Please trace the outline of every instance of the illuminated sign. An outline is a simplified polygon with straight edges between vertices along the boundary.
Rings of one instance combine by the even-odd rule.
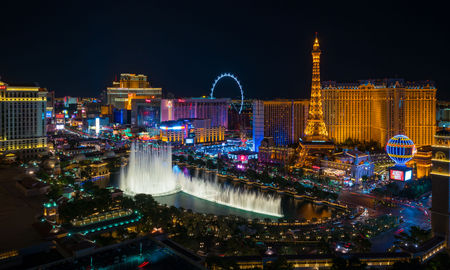
[[[147,134],[142,134],[144,135],[141,135],[140,134],[139,139],[146,141],[151,139],[149,135]]]
[[[5,85],[1,85],[0,88],[0,90],[2,90],[6,89],[6,86]]]
[[[408,167],[404,166],[399,167],[399,166],[395,167],[391,167],[389,170],[389,175],[390,180],[404,181],[408,181],[412,179],[412,169]]]
[[[169,127],[165,126],[161,126],[160,129],[165,130],[180,130],[185,129],[185,126],[175,126]]]
[[[60,130],[64,129],[64,125],[56,125],[56,129],[59,130]]]
[[[391,170],[390,173],[390,179],[393,180],[404,181],[404,172],[399,170]]]
[[[412,178],[412,170],[408,170],[410,171],[406,171],[405,174],[405,181],[411,180]]]
[[[98,117],[96,118],[95,119],[95,131],[97,135],[99,134],[100,130],[100,118]]]
[[[60,119],[64,119],[65,117],[65,115],[63,114],[56,114],[56,118]]]
[[[46,118],[51,118],[52,116],[52,111],[46,111]]]
[[[194,144],[194,139],[192,138],[186,138],[185,143],[188,144]]]

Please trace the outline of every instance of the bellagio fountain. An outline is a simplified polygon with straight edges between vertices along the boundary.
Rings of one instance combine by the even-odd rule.
[[[215,174],[212,178],[185,175],[180,171],[178,167],[172,165],[172,153],[170,145],[164,144],[153,144],[138,142],[133,142],[131,149],[128,166],[122,169],[120,177],[120,187],[125,193],[130,194],[145,193],[154,196],[164,196],[178,192],[184,192],[192,196],[223,205],[235,208],[267,215],[282,217],[281,196],[274,194],[262,193],[257,191],[225,184],[220,182]]]

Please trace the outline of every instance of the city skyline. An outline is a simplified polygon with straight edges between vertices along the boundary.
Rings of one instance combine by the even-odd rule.
[[[112,2],[12,2],[2,5],[0,53],[0,153],[0,269],[285,269],[450,269],[450,102],[449,51],[444,47],[449,41],[444,10],[426,3],[419,6],[394,3],[388,5],[302,2],[205,2],[157,3],[152,1]]]
[[[215,7],[208,4],[182,5],[176,9],[169,6],[148,4],[121,6],[113,2],[107,6],[92,4],[87,12],[81,4],[74,5],[67,3],[52,5],[31,4],[20,8],[23,20],[14,20],[15,12],[7,13],[4,18],[8,21],[8,26],[4,25],[3,38],[15,42],[1,42],[0,55],[3,64],[0,68],[1,80],[15,84],[19,82],[35,82],[59,95],[97,96],[119,73],[128,72],[149,75],[149,80],[157,87],[161,87],[176,96],[198,96],[207,95],[215,77],[224,72],[230,72],[236,75],[242,83],[247,97],[270,98],[278,97],[309,98],[311,72],[309,67],[311,43],[317,31],[323,48],[322,81],[353,82],[359,80],[389,78],[403,78],[408,81],[419,80],[434,80],[438,89],[446,89],[450,84],[447,67],[439,64],[450,57],[449,53],[441,47],[449,37],[444,34],[445,23],[441,23],[438,14],[430,15],[425,6],[418,17],[418,11],[412,7],[394,6],[388,11],[377,7],[355,12],[359,7],[339,7],[329,6],[319,9],[291,3],[284,6],[276,6],[263,2],[256,6],[241,4],[237,6],[232,4]],[[217,97],[227,96],[225,89],[236,89],[232,81],[225,80],[217,86]],[[6,10],[19,11],[17,4],[7,3]],[[447,91],[438,91],[438,99],[449,99]],[[383,16],[384,20],[372,23],[373,16]],[[33,45],[24,49],[23,45],[31,41]],[[39,24],[33,25],[34,19],[39,19]],[[126,11],[137,16],[123,15]],[[355,22],[359,27],[351,28]],[[440,57],[434,56],[437,50]]]

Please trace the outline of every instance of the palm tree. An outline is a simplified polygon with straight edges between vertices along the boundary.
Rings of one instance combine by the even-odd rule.
[[[413,245],[420,245],[431,237],[431,230],[424,230],[417,226],[412,226],[410,229],[409,233],[403,232],[402,232],[394,237],[397,239],[394,243],[397,245],[402,244],[400,243],[405,243]]]
[[[450,269],[450,257],[447,252],[443,252],[438,254],[427,262],[426,265],[425,269],[430,270],[449,269]]]
[[[271,270],[287,270],[294,269],[293,265],[287,261],[284,257],[278,257],[278,258],[269,264],[266,264],[264,268],[264,269]]]
[[[394,270],[422,270],[426,268],[417,260],[419,259],[412,259],[411,261],[407,262],[406,261],[400,262],[396,262],[391,269]]]
[[[318,249],[320,253],[328,254],[332,254],[334,253],[330,243],[326,240],[323,237],[318,244]]]
[[[359,238],[358,238],[356,243],[357,247],[357,251],[361,253],[365,253],[370,251],[372,246],[371,242],[366,238],[361,238],[363,237]]]
[[[361,270],[366,269],[367,264],[363,263],[361,263],[359,259],[353,257],[349,259],[345,259],[341,257],[337,257],[333,259],[333,264],[331,268],[333,270]]]

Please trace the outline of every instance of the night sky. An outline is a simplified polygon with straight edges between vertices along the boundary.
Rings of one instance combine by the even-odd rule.
[[[148,75],[154,87],[160,87],[176,96],[195,96],[208,95],[214,78],[225,71],[239,76],[247,98],[309,98],[311,74],[311,52],[314,33],[318,31],[322,52],[321,72],[322,80],[345,82],[373,78],[404,78],[409,81],[434,80],[438,88],[438,99],[450,100],[450,26],[446,6],[432,6],[429,0],[419,6],[405,2],[394,5],[377,1],[375,5],[367,5],[362,1],[357,5],[345,5],[338,0],[331,5],[324,1],[272,1],[243,1],[158,1],[78,1],[71,3],[64,1],[2,1],[0,5],[0,75],[5,82],[34,82],[55,92],[57,96],[97,96],[121,73],[136,73]],[[230,80],[224,80],[217,89],[217,96],[238,97],[238,90]]]

